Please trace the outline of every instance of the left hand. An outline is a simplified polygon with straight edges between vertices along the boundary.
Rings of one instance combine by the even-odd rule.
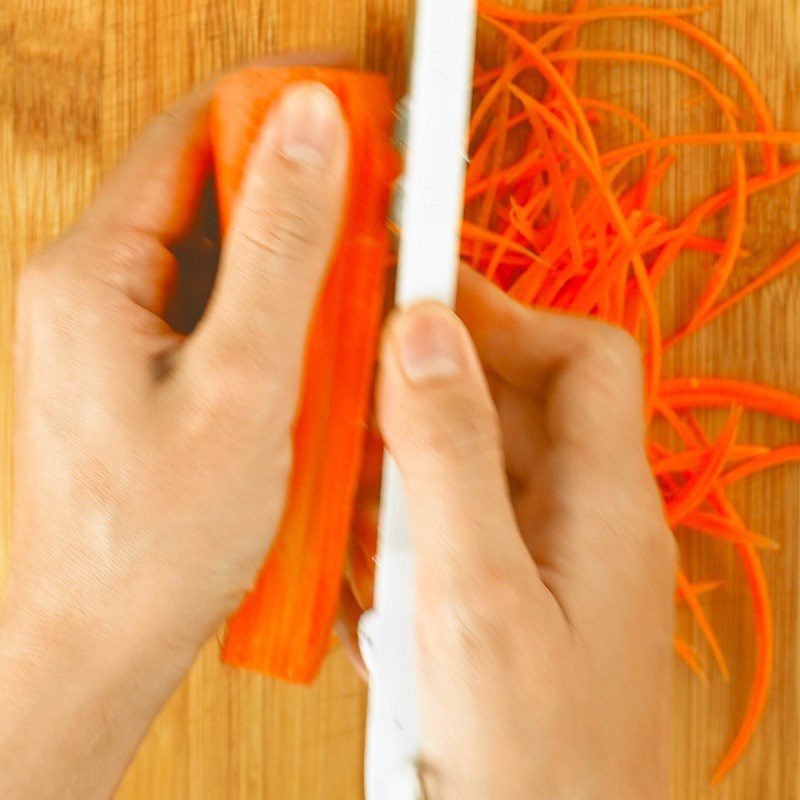
[[[16,363],[15,512],[10,567],[0,627],[0,798],[106,798],[113,791],[149,722],[184,674],[200,647],[251,586],[280,521],[292,459],[292,429],[299,394],[308,324],[339,227],[348,158],[348,133],[337,98],[323,86],[308,83],[291,89],[268,119],[254,153],[220,261],[219,274],[206,312],[190,336],[181,335],[167,322],[179,282],[186,282],[175,255],[193,229],[211,158],[206,114],[213,84],[191,94],[154,122],[76,225],[31,262],[20,275],[17,303]]]

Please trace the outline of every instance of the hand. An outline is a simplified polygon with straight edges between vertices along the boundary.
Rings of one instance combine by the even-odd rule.
[[[348,157],[348,132],[336,97],[320,85],[294,87],[267,122],[251,160],[242,196],[229,231],[209,307],[191,336],[180,336],[166,321],[180,276],[174,252],[192,231],[210,160],[206,115],[211,85],[190,95],[152,124],[76,226],[29,264],[19,280],[16,346],[15,528],[0,633],[0,795],[4,798],[97,798],[109,796],[153,716],[185,672],[199,648],[251,586],[280,521],[292,458],[291,433],[300,386],[307,327],[339,226]]]
[[[441,306],[424,305],[395,316],[385,339],[379,393],[379,417],[384,436],[402,471],[410,509],[416,573],[417,660],[423,732],[423,778],[429,800],[657,800],[668,797],[670,682],[675,548],[645,456],[639,348],[625,334],[593,321],[523,309],[468,269],[462,276],[459,309],[467,328]]]

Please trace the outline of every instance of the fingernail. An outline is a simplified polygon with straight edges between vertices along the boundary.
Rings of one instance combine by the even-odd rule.
[[[296,84],[288,90],[281,103],[279,111],[282,129],[280,150],[284,157],[297,164],[316,167],[324,166],[329,162],[338,141],[337,128],[341,124],[342,109],[337,97],[324,85],[316,83]]]
[[[443,306],[426,305],[413,308],[403,313],[395,324],[394,337],[400,364],[411,383],[420,384],[456,376],[466,367],[460,324],[454,314]]]

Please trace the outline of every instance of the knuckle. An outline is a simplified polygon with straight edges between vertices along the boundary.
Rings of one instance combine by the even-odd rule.
[[[109,254],[102,266],[103,280],[122,292],[149,306],[153,303],[160,291],[169,290],[175,286],[177,278],[177,260],[173,254],[161,241],[141,231],[126,229],[115,240]]]
[[[109,264],[116,272],[112,273],[112,277],[120,276],[124,280],[131,269],[151,269],[155,267],[163,267],[171,263],[173,258],[169,250],[156,238],[138,229],[124,228],[114,238],[109,248],[108,257]]]
[[[587,394],[600,400],[598,409],[619,408],[631,409],[640,402],[639,396],[643,388],[643,373],[641,351],[635,339],[621,329],[602,323],[592,322],[586,329],[571,359],[574,374]]]

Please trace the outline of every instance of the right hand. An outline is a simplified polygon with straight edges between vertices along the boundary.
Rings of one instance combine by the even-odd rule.
[[[645,455],[642,386],[639,349],[625,334],[595,321],[525,309],[467,269],[462,276],[459,309],[467,327],[442,306],[426,304],[395,315],[386,333],[379,386],[379,417],[384,437],[402,472],[410,508],[415,564],[417,663],[423,733],[423,778],[428,800],[660,800],[668,796],[670,686],[675,547]]]

